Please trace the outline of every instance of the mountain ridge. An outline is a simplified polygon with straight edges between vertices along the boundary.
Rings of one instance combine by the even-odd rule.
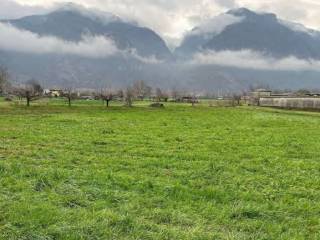
[[[225,28],[216,34],[212,31],[210,35],[193,34],[195,30],[193,30],[187,34],[182,43],[176,50],[177,55],[189,55],[198,52],[210,50],[219,51],[240,51],[246,49],[256,51],[275,58],[283,58],[293,56],[303,59],[320,59],[320,32],[305,28],[303,25],[290,22],[279,19],[274,13],[258,13],[244,8],[230,10],[219,17],[223,19],[234,17],[240,20],[226,24]]]
[[[73,7],[68,7],[63,7],[44,15],[34,15],[12,20],[3,20],[0,22],[10,24],[19,29],[29,31],[43,37],[49,36],[56,37],[65,41],[78,42],[82,41],[84,35],[101,36],[107,37],[113,40],[119,49],[123,50],[130,49],[135,49],[140,56],[147,57],[154,56],[160,59],[171,58],[171,53],[165,42],[157,33],[150,29],[145,27],[141,27],[133,23],[124,21],[115,15],[109,14],[109,21],[107,21],[98,15],[94,18],[94,14],[90,14],[90,10],[79,10]]]

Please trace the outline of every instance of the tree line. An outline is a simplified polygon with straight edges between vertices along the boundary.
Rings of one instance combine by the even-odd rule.
[[[173,89],[170,91],[166,91],[160,88],[156,88],[154,89],[143,80],[139,80],[130,85],[125,88],[115,90],[111,88],[102,88],[89,92],[80,92],[76,89],[71,87],[60,90],[59,97],[65,98],[69,106],[71,106],[73,101],[77,99],[81,99],[83,95],[89,94],[94,100],[101,100],[108,108],[111,102],[116,100],[123,101],[126,106],[131,107],[134,101],[142,101],[147,99],[154,102],[167,102],[170,100],[176,102],[182,102],[184,101],[192,103],[194,105],[197,101],[196,96],[186,91],[180,91]],[[45,93],[43,88],[39,82],[33,79],[28,81],[23,84],[12,84],[9,80],[10,77],[7,69],[3,67],[0,67],[0,95],[7,96],[7,100],[13,100],[10,98],[16,97],[20,100],[25,99],[27,106],[30,106],[32,102],[45,97],[49,97],[47,93]]]

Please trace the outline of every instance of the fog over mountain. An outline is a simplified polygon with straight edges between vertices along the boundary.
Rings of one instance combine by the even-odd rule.
[[[68,4],[46,15],[35,15],[13,20],[2,20],[0,24],[0,63],[8,67],[15,81],[22,82],[32,78],[38,79],[46,87],[62,87],[69,86],[85,88],[95,88],[108,86],[123,87],[137,80],[144,80],[155,86],[166,88],[176,87],[199,91],[239,91],[251,85],[268,85],[274,88],[320,88],[319,80],[320,58],[320,33],[306,28],[302,25],[281,20],[271,13],[257,13],[244,8],[232,10],[206,21],[186,34],[180,46],[171,52],[162,38],[152,30],[109,13],[89,9],[73,4]]]
[[[109,13],[99,12],[93,12],[80,6],[70,3],[55,11],[46,15],[30,16],[15,20],[2,21],[23,30],[26,30],[39,35],[40,37],[51,36],[67,41],[74,42],[81,42],[85,36],[102,36],[113,40],[116,45],[119,49],[135,49],[140,56],[151,56],[153,55],[158,58],[168,58],[171,54],[164,41],[154,32],[147,28],[140,27],[133,23],[122,21],[120,18]]]

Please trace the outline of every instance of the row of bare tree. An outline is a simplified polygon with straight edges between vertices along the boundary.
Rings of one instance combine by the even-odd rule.
[[[147,84],[143,81],[136,81],[131,85],[124,89],[117,90],[113,90],[109,88],[106,88],[90,92],[91,97],[102,100],[108,108],[111,101],[120,100],[124,102],[126,106],[131,107],[135,100],[142,101],[148,99],[157,102],[167,102],[170,94],[173,101],[182,101],[186,94],[185,92],[180,92],[176,90],[172,90],[171,94],[159,88],[154,89],[153,91],[152,87]],[[26,99],[27,106],[30,106],[31,102],[39,99],[45,96],[44,91],[41,85],[35,80],[30,80],[23,84],[15,85],[11,85],[9,82],[9,75],[7,69],[3,67],[0,67],[0,95],[6,95],[18,97],[20,99]],[[78,98],[80,94],[73,88],[68,88],[63,90],[60,96],[66,98],[69,106],[72,106],[72,101]],[[191,98],[189,99],[195,99],[195,97]]]
[[[108,107],[110,102],[116,99],[124,101],[125,105],[129,107],[133,106],[133,101],[135,100],[142,101],[148,99],[153,101],[160,102],[162,101],[167,102],[169,98],[169,94],[159,88],[156,88],[154,92],[152,88],[152,87],[148,85],[143,81],[135,81],[132,86],[129,86],[123,90],[123,89],[118,90],[114,90],[107,88],[99,90],[99,94],[93,93],[96,97],[96,99],[100,99],[104,102],[105,102],[107,107]],[[173,91],[175,92],[174,96],[178,97],[178,95],[177,91]]]

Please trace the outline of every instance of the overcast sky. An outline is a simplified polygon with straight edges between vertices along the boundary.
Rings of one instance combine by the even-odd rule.
[[[173,42],[181,37],[185,32],[206,19],[219,14],[231,8],[244,7],[259,11],[268,11],[276,13],[279,17],[288,20],[299,22],[311,28],[320,29],[320,0],[223,0],[72,0],[71,2],[81,4],[87,7],[91,7],[106,11],[111,12],[121,17],[137,21],[142,25],[149,27],[161,34],[168,42]],[[42,13],[55,6],[60,3],[67,2],[64,0],[0,0],[0,18],[15,18],[32,14]]]

